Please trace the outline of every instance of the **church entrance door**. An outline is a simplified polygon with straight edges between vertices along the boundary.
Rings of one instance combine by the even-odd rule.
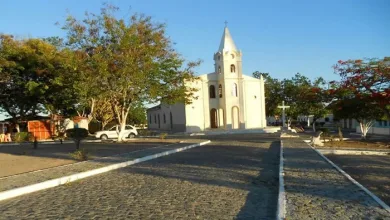
[[[239,129],[239,111],[238,106],[237,108],[236,106],[232,108],[232,128],[235,129]]]
[[[218,128],[218,121],[217,114],[217,110],[213,108],[212,110],[211,108],[210,115],[210,122],[211,128]]]

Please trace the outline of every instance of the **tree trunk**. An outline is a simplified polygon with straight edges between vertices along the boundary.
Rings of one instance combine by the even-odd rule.
[[[367,138],[367,134],[369,130],[372,126],[373,125],[373,121],[371,120],[359,120],[359,123],[362,134],[361,137],[362,139],[366,139]]]
[[[315,121],[313,119],[313,131],[316,132]]]
[[[124,135],[125,131],[126,121],[122,121],[120,124],[119,132],[118,136],[118,140],[116,141],[121,142],[125,139]]]
[[[76,142],[76,149],[79,150],[80,146],[80,144],[81,140],[79,139],[77,139]]]
[[[103,121],[101,122],[102,130],[104,130],[105,126],[109,123],[105,121]]]
[[[339,141],[343,141],[343,134],[341,130],[341,126],[339,125],[338,124],[338,129]]]

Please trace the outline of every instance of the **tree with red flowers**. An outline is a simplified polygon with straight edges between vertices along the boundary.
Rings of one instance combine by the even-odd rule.
[[[341,76],[340,89],[348,90],[358,98],[364,96],[368,96],[370,101],[381,109],[387,118],[390,119],[390,57],[386,57],[383,59],[374,59],[338,61],[338,62],[334,67],[335,72]]]

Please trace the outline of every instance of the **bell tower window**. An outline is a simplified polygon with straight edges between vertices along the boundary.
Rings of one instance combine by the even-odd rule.
[[[218,66],[218,73],[221,74],[221,68],[222,67]]]
[[[210,98],[216,98],[215,88],[214,85],[210,85],[209,90]]]
[[[222,92],[222,86],[223,85],[219,84],[218,92],[219,94],[219,98],[222,98],[223,97]]]
[[[235,73],[236,71],[235,65],[233,63],[230,67],[231,73]]]
[[[237,84],[235,83],[233,83],[232,88],[232,96],[237,97],[238,97]]]

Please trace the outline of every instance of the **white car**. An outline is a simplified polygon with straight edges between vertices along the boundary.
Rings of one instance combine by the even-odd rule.
[[[110,139],[118,138],[119,130],[120,126],[118,125],[116,125],[110,128],[111,129],[96,132],[95,137],[103,140]],[[133,126],[129,125],[126,125],[125,128],[125,132],[123,137],[132,138],[133,138],[138,135],[137,129]]]

